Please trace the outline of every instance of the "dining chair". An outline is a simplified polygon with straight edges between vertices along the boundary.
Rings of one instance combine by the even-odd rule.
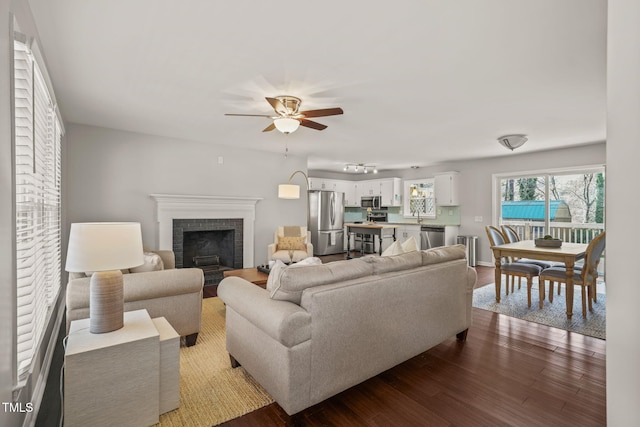
[[[506,295],[509,295],[509,283],[511,283],[511,291],[514,292],[514,278],[517,277],[519,278],[524,277],[527,281],[527,288],[528,306],[531,307],[531,293],[533,278],[538,276],[542,270],[541,266],[519,262],[512,262],[505,258],[501,260],[501,270],[505,275],[507,279],[506,290]],[[492,226],[486,226],[486,232],[490,242],[491,246],[498,246],[506,243],[506,240],[499,228]],[[542,301],[544,297],[543,289],[540,289],[540,306],[542,306]]]
[[[605,247],[605,232],[602,232],[591,241],[588,246],[585,255],[585,261],[582,269],[574,269],[573,282],[574,286],[581,286],[582,312],[584,318],[586,318],[587,304],[587,296],[588,298],[588,309],[592,312],[592,301],[596,301],[596,280],[598,276],[597,268],[601,257]],[[567,278],[565,267],[552,267],[542,271],[539,277],[540,285],[543,289],[547,281],[550,281],[549,294],[550,303],[553,301],[553,287],[556,282],[558,283],[558,294],[560,289],[561,283],[566,283]],[[566,293],[574,290],[566,289]]]
[[[517,242],[521,240],[519,235],[516,230],[512,226],[508,225],[502,225],[501,228],[504,236],[507,243],[513,243]],[[556,266],[552,263],[547,261],[538,260],[527,258],[519,258],[517,259],[513,259],[512,262],[520,262],[530,264],[537,265],[544,269],[549,267]]]

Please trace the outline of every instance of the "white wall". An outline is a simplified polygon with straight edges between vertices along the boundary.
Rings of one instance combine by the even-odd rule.
[[[229,195],[259,197],[264,198],[256,204],[254,259],[256,265],[266,262],[266,246],[273,241],[273,232],[278,225],[306,224],[306,200],[283,200],[277,198],[277,185],[286,182],[294,170],[306,170],[306,159],[289,155],[287,159],[281,154],[245,150],[216,144],[174,139],[83,125],[67,124],[66,176],[67,225],[73,222],[96,221],[141,221],[144,244],[151,248],[158,248],[158,228],[155,215],[156,205],[150,194]],[[302,176],[298,175],[292,182],[305,187]],[[224,157],[224,164],[218,164],[218,156]]]
[[[637,190],[639,169],[640,113],[640,63],[638,53],[640,49],[640,28],[638,21],[640,14],[640,3],[636,0],[608,0],[608,65],[607,70],[608,106],[607,130],[608,138],[607,151],[606,210],[607,254],[607,421],[610,426],[640,426],[640,335],[636,332],[640,322],[640,287],[638,281],[638,242],[633,236],[633,225],[637,223],[640,204]]]

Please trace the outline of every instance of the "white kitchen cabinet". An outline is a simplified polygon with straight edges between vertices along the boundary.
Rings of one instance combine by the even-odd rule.
[[[402,180],[399,178],[392,178],[358,181],[340,180],[321,178],[309,177],[309,185],[311,190],[339,191],[345,193],[345,206],[354,207],[361,207],[361,197],[376,196],[381,196],[382,202],[382,206],[402,206]]]
[[[396,239],[402,243],[406,241],[409,237],[414,237],[420,249],[424,249],[420,247],[421,240],[420,235],[421,227],[422,226],[418,225],[407,224],[402,226],[396,230]]]
[[[435,175],[435,201],[437,206],[455,206],[459,205],[459,172],[447,172],[445,173]]]
[[[379,193],[381,197],[381,206],[401,206],[402,202],[401,191],[401,178],[389,178],[379,180]]]

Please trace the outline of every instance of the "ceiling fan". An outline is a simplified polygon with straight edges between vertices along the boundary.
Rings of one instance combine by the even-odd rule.
[[[294,132],[300,125],[317,130],[324,130],[327,126],[317,122],[307,119],[310,118],[321,117],[344,114],[342,108],[331,108],[301,111],[299,109],[301,103],[301,99],[291,96],[278,96],[273,98],[267,97],[265,98],[274,109],[276,115],[244,114],[237,114],[227,113],[226,116],[242,116],[267,117],[273,120],[271,124],[263,130],[263,133],[277,129],[281,132],[286,134]]]

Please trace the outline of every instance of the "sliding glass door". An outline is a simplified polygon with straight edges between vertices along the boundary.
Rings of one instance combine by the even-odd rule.
[[[605,179],[604,168],[591,169],[496,176],[496,193],[493,198],[499,201],[496,205],[495,215],[497,225],[511,225],[516,229],[522,239],[532,239],[550,235],[569,242],[587,243],[604,230],[605,198],[604,187]]]

